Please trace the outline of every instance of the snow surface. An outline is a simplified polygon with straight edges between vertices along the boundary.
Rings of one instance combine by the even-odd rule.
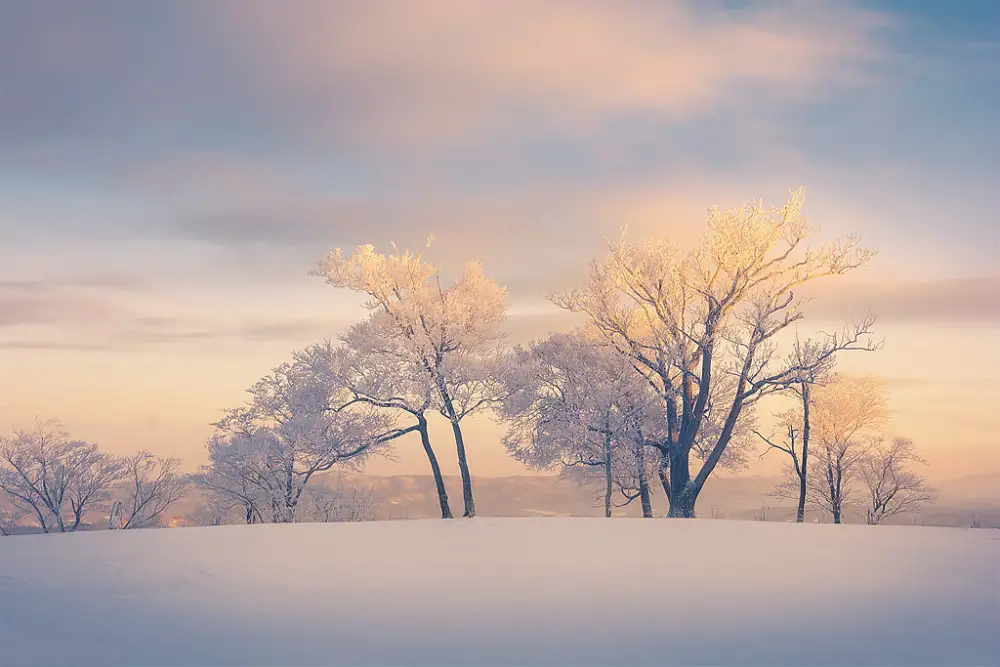
[[[495,519],[241,526],[0,537],[0,663],[3,667],[153,665],[751,665],[1000,665],[1000,532],[901,526],[799,525],[711,520]]]

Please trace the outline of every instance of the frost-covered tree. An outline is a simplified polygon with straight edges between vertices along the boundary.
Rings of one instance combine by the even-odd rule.
[[[875,253],[861,248],[855,237],[814,247],[807,243],[812,233],[801,212],[803,194],[800,189],[779,209],[766,209],[754,202],[734,210],[709,209],[708,231],[696,248],[686,251],[667,241],[631,242],[625,234],[610,246],[607,259],[593,263],[588,281],[580,289],[549,297],[560,307],[585,314],[612,347],[630,356],[638,373],[652,385],[663,402],[667,428],[659,438],[668,452],[671,488],[669,517],[693,517],[699,493],[726,453],[743,412],[765,396],[786,390],[798,383],[805,370],[793,354],[779,353],[780,334],[803,317],[800,287],[813,280],[845,273],[866,263]],[[841,350],[873,348],[869,332],[874,320],[870,317],[841,333],[828,335],[812,364],[821,364]],[[699,468],[692,474],[691,459],[710,412],[717,414],[720,429]],[[731,383],[723,396],[715,389],[720,381]]]
[[[360,247],[346,258],[339,248],[321,261],[314,273],[324,277],[328,284],[366,294],[370,298],[366,304],[378,326],[384,327],[397,337],[409,363],[430,380],[435,392],[435,408],[451,423],[463,485],[464,517],[475,516],[475,505],[461,421],[490,404],[497,365],[497,346],[502,337],[500,327],[507,314],[506,290],[484,275],[480,264],[470,263],[450,286],[444,288],[437,268],[424,261],[422,253],[399,252],[380,254],[370,245]]]
[[[568,334],[558,333],[525,349],[518,347],[507,361],[504,398],[495,408],[498,418],[509,426],[503,440],[509,454],[534,469],[558,469],[564,475],[585,483],[596,483],[602,485],[605,516],[611,517],[614,491],[618,489],[629,501],[641,496],[644,509],[651,512],[647,482],[648,465],[644,462],[644,429],[657,430],[646,423],[658,417],[649,387],[633,372],[628,358],[582,330]]]
[[[109,527],[113,529],[130,529],[157,526],[163,514],[169,507],[183,496],[187,485],[185,478],[179,473],[180,459],[172,457],[166,458],[158,457],[147,451],[141,451],[134,455],[121,460],[124,483],[121,491],[123,498],[114,503],[109,519]]]
[[[6,536],[13,535],[16,531],[19,524],[24,515],[24,510],[13,506],[9,509],[5,508],[0,509],[0,536]]]
[[[299,520],[317,522],[346,522],[373,521],[377,517],[378,507],[378,499],[373,491],[339,480],[335,483],[315,485],[308,488],[303,497],[303,509]]]
[[[246,519],[244,507],[238,500],[233,499],[233,497],[214,492],[206,492],[204,500],[199,503],[183,517],[185,524],[195,526],[216,526],[229,524],[238,521],[244,521],[249,524],[253,522]],[[239,506],[240,510],[239,517],[236,516],[236,510]]]
[[[926,461],[916,453],[914,442],[907,438],[894,438],[890,441],[876,440],[860,462],[860,474],[865,483],[868,499],[866,518],[868,524],[877,526],[884,518],[916,511],[935,500],[937,495],[935,490],[927,486],[923,478],[908,468],[913,464],[926,465]]]
[[[198,482],[206,489],[229,497],[245,506],[247,523],[268,519],[274,522],[293,522],[304,489],[313,476],[337,466],[356,467],[371,456],[379,453],[387,442],[411,430],[394,428],[390,417],[367,405],[348,411],[338,409],[343,402],[343,395],[315,376],[308,365],[297,362],[282,364],[248,390],[252,397],[246,406],[229,410],[216,425],[216,432],[208,444],[210,464],[204,466]]]
[[[337,346],[328,340],[310,347],[297,355],[297,360],[308,365],[316,376],[322,378],[332,389],[341,388],[345,393],[345,403],[337,409],[349,409],[358,404],[370,405],[408,420],[419,435],[434,478],[442,518],[451,519],[452,515],[441,469],[430,439],[428,424],[429,411],[434,410],[436,390],[429,376],[411,362],[403,340],[376,318],[370,318],[353,326],[342,338],[342,345]]]
[[[793,352],[795,360],[802,370],[800,377],[789,389],[796,401],[796,408],[778,414],[778,426],[785,436],[780,439],[773,435],[768,437],[755,430],[756,435],[769,447],[761,456],[772,450],[780,451],[790,456],[791,464],[785,468],[787,473],[793,475],[798,484],[796,516],[796,523],[804,522],[808,491],[808,479],[811,432],[811,420],[812,390],[814,386],[825,384],[833,379],[832,370],[835,358],[829,357],[819,363],[813,362],[824,353],[824,344],[809,340],[801,341],[797,337]],[[794,494],[791,485],[786,482],[778,487],[778,496],[790,497]]]
[[[884,382],[872,376],[853,377],[847,376],[833,376],[828,384],[812,388],[809,406],[813,452],[807,480],[807,503],[829,514],[835,523],[841,523],[844,509],[853,502],[856,492],[855,483],[861,465],[888,418],[887,395]],[[798,498],[800,480],[790,465],[785,467],[786,480],[774,491],[777,497]],[[802,419],[801,413],[793,412],[790,421],[794,424]]]
[[[122,474],[120,462],[114,457],[100,451],[97,445],[79,440],[71,440],[57,420],[38,420],[33,429],[17,431],[13,437],[0,437],[0,487],[15,507],[33,515],[43,532],[70,532],[78,529],[88,511],[104,505],[111,499],[113,486]]]

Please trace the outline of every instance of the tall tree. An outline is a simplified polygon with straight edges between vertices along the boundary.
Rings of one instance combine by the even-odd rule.
[[[429,379],[435,391],[435,407],[451,423],[463,485],[464,516],[473,517],[476,511],[462,425],[463,419],[487,406],[491,402],[498,344],[502,337],[500,327],[507,314],[506,290],[485,276],[479,263],[470,263],[449,287],[443,287],[438,269],[425,261],[422,254],[395,251],[392,255],[376,253],[372,245],[360,246],[348,258],[338,249],[323,260],[313,272],[334,286],[354,290],[370,296],[367,304],[379,326],[384,326],[400,339],[410,364]]]
[[[741,414],[764,396],[789,389],[799,381],[804,369],[793,355],[779,356],[777,342],[780,333],[802,318],[802,298],[795,294],[803,284],[825,276],[841,275],[866,263],[875,254],[860,247],[856,237],[815,247],[807,245],[812,232],[801,213],[803,194],[799,189],[780,209],[766,209],[756,201],[734,210],[709,209],[709,229],[699,246],[687,252],[666,241],[631,242],[625,234],[610,247],[606,260],[593,263],[588,281],[579,289],[550,297],[556,304],[571,311],[585,313],[610,344],[633,360],[635,369],[652,385],[664,403],[668,427],[660,439],[668,453],[671,489],[669,517],[694,517],[697,497],[726,452]],[[870,316],[843,333],[827,336],[813,364],[819,364],[843,349],[873,349],[869,331],[875,320]],[[699,469],[692,475],[691,457],[710,410],[720,413],[722,427]],[[724,378],[732,382],[732,390],[722,399],[713,388]]]
[[[442,518],[451,519],[452,515],[441,469],[430,439],[427,414],[434,408],[435,389],[427,374],[416,369],[400,345],[400,340],[372,317],[353,326],[342,338],[343,346],[336,346],[329,340],[313,345],[297,355],[298,360],[310,366],[317,377],[321,377],[334,388],[341,388],[346,392],[345,401],[337,410],[351,409],[355,404],[365,404],[407,416],[413,422],[428,460],[435,482]]]
[[[773,436],[768,437],[755,430],[759,438],[765,442],[768,448],[761,457],[773,449],[787,454],[791,460],[790,471],[798,482],[796,517],[796,523],[804,523],[808,492],[808,480],[810,445],[812,426],[810,410],[812,403],[812,387],[824,384],[831,379],[831,370],[835,361],[833,357],[827,357],[825,361],[817,364],[812,362],[824,352],[824,345],[811,340],[803,341],[796,339],[793,355],[802,370],[797,382],[791,386],[791,392],[797,400],[797,409],[788,410],[778,415],[779,428],[786,434],[783,440]],[[780,497],[791,497],[793,489],[786,483],[779,486],[776,494]]]

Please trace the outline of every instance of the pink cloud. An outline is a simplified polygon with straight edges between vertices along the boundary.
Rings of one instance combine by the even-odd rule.
[[[795,97],[822,94],[838,85],[863,81],[865,63],[881,55],[876,35],[886,18],[845,4],[782,3],[739,13],[707,9],[702,3],[500,2],[397,2],[373,0],[362,3],[286,3],[280,13],[269,3],[241,3],[234,12],[206,4],[223,39],[244,52],[249,61],[272,77],[278,95],[310,96],[317,114],[329,114],[385,141],[459,140],[484,129],[498,129],[524,115],[566,128],[586,128],[615,116],[654,113],[658,119],[682,119],[717,104],[760,104],[760,99],[737,90],[739,84]]]

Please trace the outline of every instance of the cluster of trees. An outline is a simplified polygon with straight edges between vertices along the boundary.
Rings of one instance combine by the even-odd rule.
[[[44,532],[75,532],[92,513],[99,512],[107,515],[109,529],[129,529],[158,525],[165,510],[183,495],[186,481],[178,472],[179,460],[172,458],[160,458],[144,450],[128,457],[115,456],[101,451],[96,444],[70,438],[57,421],[38,420],[32,429],[18,431],[11,437],[0,437],[0,487],[13,510],[0,515],[0,530],[9,534],[22,519],[29,518]]]
[[[797,501],[797,522],[803,522],[807,505],[829,514],[834,523],[841,523],[845,508],[857,502],[861,494],[867,523],[874,525],[889,517],[913,511],[935,500],[936,494],[911,467],[915,464],[927,464],[917,453],[912,439],[899,437],[886,440],[883,428],[888,419],[887,396],[884,383],[872,376],[852,378],[829,373],[795,388],[796,407],[777,415],[782,438],[758,434],[769,450],[783,452],[791,460],[784,465],[785,479],[774,492],[775,496]]]
[[[907,466],[919,460],[909,439],[879,440],[885,400],[869,379],[856,386],[832,373],[839,353],[877,350],[871,315],[836,332],[802,340],[795,329],[804,316],[802,290],[811,281],[849,273],[875,256],[854,238],[812,245],[812,232],[801,212],[803,194],[800,189],[781,208],[765,208],[757,201],[733,210],[709,209],[708,229],[697,247],[686,250],[662,240],[632,241],[624,232],[579,288],[547,297],[553,304],[581,316],[582,324],[569,333],[555,333],[526,347],[505,348],[501,328],[507,313],[506,291],[472,262],[449,283],[421,252],[377,253],[371,245],[331,253],[312,271],[332,286],[366,295],[368,316],[335,341],[329,339],[302,349],[249,389],[249,402],[225,413],[208,445],[208,461],[194,480],[208,495],[205,516],[222,516],[236,508],[245,522],[287,522],[342,513],[346,504],[309,483],[328,471],[358,469],[371,457],[388,453],[398,437],[418,433],[435,481],[442,519],[454,516],[427,425],[434,413],[449,421],[462,479],[463,517],[475,517],[476,508],[463,423],[468,416],[486,411],[508,427],[503,441],[512,456],[537,469],[552,469],[600,488],[606,517],[614,505],[639,500],[645,517],[653,517],[650,484],[658,484],[669,503],[669,517],[694,517],[697,499],[715,470],[743,466],[758,440],[789,456],[788,479],[775,493],[797,499],[800,522],[807,504],[827,509],[838,523],[857,479],[864,479],[870,495],[869,523],[912,508],[934,496]],[[80,470],[62,490],[76,526],[85,507],[107,498],[112,483],[128,476],[132,501],[117,506],[122,528],[151,522],[162,512],[162,500],[170,494],[156,485],[154,469],[173,480],[176,462],[139,456],[130,467],[99,454],[95,446],[59,440],[60,470]],[[40,433],[5,441],[3,486],[47,528],[52,521],[64,529],[63,494],[52,498],[45,459],[52,448]],[[761,435],[755,424],[759,401],[778,394],[795,398],[798,407],[778,415],[783,437]]]
[[[371,245],[331,254],[313,271],[333,286],[366,294],[369,316],[339,339],[307,347],[253,390],[252,408],[236,411],[218,425],[224,434],[210,445],[212,460],[203,477],[246,505],[248,521],[262,512],[247,490],[262,491],[274,520],[291,520],[296,500],[314,469],[360,464],[406,433],[418,432],[435,481],[443,519],[453,516],[427,426],[428,414],[438,413],[450,422],[462,479],[465,518],[477,513],[462,426],[465,417],[485,409],[508,427],[503,442],[514,457],[535,468],[551,469],[601,488],[606,516],[614,505],[640,500],[644,516],[653,516],[649,484],[658,484],[668,500],[670,517],[693,517],[698,496],[717,467],[741,467],[755,444],[757,402],[771,395],[798,395],[803,415],[784,414],[789,441],[766,440],[769,446],[789,453],[801,493],[800,521],[806,502],[830,508],[837,518],[849,492],[849,471],[873,480],[871,522],[911,506],[928,492],[901,467],[918,460],[908,440],[858,446],[852,434],[828,435],[826,423],[816,428],[819,450],[809,462],[810,406],[831,380],[837,355],[843,351],[877,349],[871,315],[836,332],[801,341],[794,327],[803,317],[801,288],[813,280],[846,274],[875,256],[854,238],[810,246],[811,229],[802,215],[803,192],[797,190],[781,208],[767,209],[755,202],[729,212],[710,208],[708,229],[700,244],[689,251],[663,241],[632,242],[624,233],[577,290],[548,296],[554,305],[582,315],[584,323],[571,333],[556,333],[529,346],[505,349],[501,329],[507,310],[505,290],[472,263],[447,287],[438,268],[425,261],[423,252],[377,253]],[[284,432],[299,420],[310,423],[290,437]],[[820,488],[834,489],[826,506]],[[241,451],[259,451],[254,463]]]

